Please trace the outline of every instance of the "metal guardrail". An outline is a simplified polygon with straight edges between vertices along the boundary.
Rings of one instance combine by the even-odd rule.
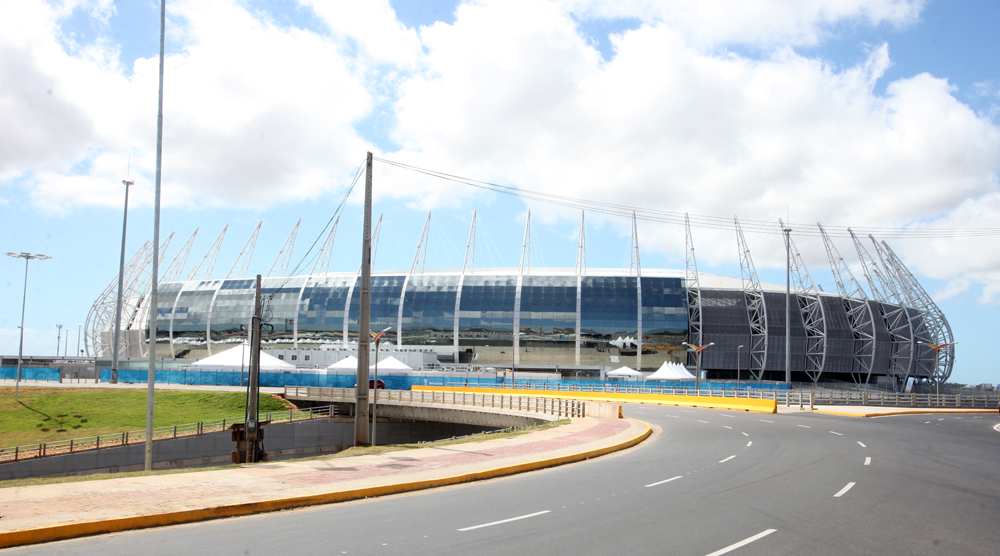
[[[585,417],[585,409],[586,405],[585,401],[500,394],[414,390],[397,390],[379,389],[378,394],[378,402],[397,402],[411,404],[444,404],[538,413],[558,417]],[[284,389],[285,398],[298,397],[317,398],[322,400],[339,399],[354,400],[355,392],[353,388],[292,387],[287,386]]]
[[[145,443],[146,430],[139,430],[20,446],[0,448],[0,463],[5,463],[50,456],[59,455]],[[234,418],[175,425],[166,427],[153,428],[153,441],[165,440],[224,431],[233,424],[244,423],[243,416]],[[259,413],[261,421],[273,422],[307,420],[331,416],[334,409],[332,405],[303,409],[292,409],[288,411]]]
[[[652,394],[742,398],[775,400],[779,404],[787,406],[822,405],[902,406],[929,408],[979,408],[996,409],[1000,403],[1000,394],[943,394],[939,395],[915,393],[906,394],[880,391],[848,391],[844,390],[808,391],[794,391],[750,388],[744,389],[651,387],[620,385],[593,385],[589,388],[550,387],[546,384],[539,388],[528,388],[526,384],[519,384],[512,389],[538,391],[574,391],[602,393]],[[447,387],[465,387],[461,382],[445,383]]]

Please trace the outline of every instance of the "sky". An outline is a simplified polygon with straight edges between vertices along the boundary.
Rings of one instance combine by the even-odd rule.
[[[952,382],[1000,383],[991,345],[1000,329],[994,316],[1000,302],[1000,60],[1000,3],[974,0],[763,0],[734,3],[717,0],[481,0],[477,1],[169,0],[166,20],[161,238],[174,234],[163,267],[197,228],[187,270],[198,263],[225,224],[229,226],[213,276],[224,277],[258,222],[264,221],[249,272],[266,274],[299,217],[302,221],[290,266],[309,265],[308,251],[338,209],[368,151],[382,159],[534,192],[692,216],[700,270],[739,276],[735,233],[727,222],[740,217],[761,279],[784,283],[784,250],[777,219],[784,218],[815,282],[828,292],[836,290],[815,224],[822,221],[851,265],[857,258],[844,232],[849,226],[887,241],[946,313],[959,343]],[[0,215],[4,223],[0,251],[43,253],[53,258],[28,265],[25,354],[54,354],[59,323],[69,330],[69,352],[92,304],[117,275],[125,179],[136,181],[130,192],[126,249],[129,257],[152,237],[160,4],[151,0],[0,1]],[[428,210],[432,213],[426,268],[461,268],[472,211],[478,209],[477,268],[517,266],[527,212],[532,210],[532,266],[574,267],[580,214],[576,209],[512,197],[375,162],[374,211],[386,214],[375,270],[409,269]],[[587,212],[587,263],[590,268],[628,267],[631,224],[626,217]],[[25,262],[5,256],[0,262],[0,354],[17,354]],[[643,268],[684,268],[684,228],[674,222],[638,220]],[[342,213],[330,271],[354,271],[360,261],[361,195],[355,189]]]

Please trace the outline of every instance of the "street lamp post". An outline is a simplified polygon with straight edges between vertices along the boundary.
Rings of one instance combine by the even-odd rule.
[[[377,404],[378,390],[378,370],[379,348],[379,344],[382,337],[385,332],[389,331],[393,327],[389,326],[374,335],[375,353],[374,378],[375,385],[373,399],[372,422],[372,434],[371,445],[376,447]]]
[[[700,372],[701,352],[707,348],[714,345],[714,342],[701,346],[696,346],[686,342],[682,342],[682,345],[686,345],[694,350],[696,357],[696,371],[695,375],[696,381],[696,392],[700,392]]]
[[[25,268],[24,291],[23,295],[19,345],[18,358],[15,382],[15,402],[18,402],[19,384],[21,374],[23,351],[24,321],[26,302],[27,279],[28,273],[28,264],[31,259],[45,260],[52,258],[42,254],[32,254],[25,252],[17,253],[7,252],[6,255],[16,258],[25,258]]]
[[[938,398],[940,395],[940,379],[939,356],[940,350],[948,346],[957,344],[959,342],[954,342],[940,345],[936,345],[926,342],[923,343],[935,350],[935,373],[936,395]]]
[[[76,352],[76,356],[79,357],[81,352],[80,345],[81,345],[82,325],[83,324],[78,324],[78,344]]]
[[[115,313],[113,342],[112,359],[111,382],[116,384],[118,380],[119,362],[119,346],[122,304],[125,254],[127,222],[128,197],[129,187],[134,184],[134,180],[123,180],[122,183],[125,187],[125,196],[123,222],[122,243],[121,247],[117,297]],[[151,343],[155,342],[155,338],[151,338]],[[155,318],[155,307],[152,312]]]
[[[740,357],[741,353],[741,349],[745,346],[743,345],[739,345],[737,351],[738,355],[737,360],[737,374],[738,390],[740,387],[740,373],[741,359]]]
[[[59,355],[59,350],[62,344],[61,343],[61,330],[63,326],[63,324],[57,324],[57,347],[55,355],[56,355],[57,359]]]

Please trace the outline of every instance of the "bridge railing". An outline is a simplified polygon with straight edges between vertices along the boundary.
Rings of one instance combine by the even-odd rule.
[[[36,458],[145,443],[146,437],[146,429],[115,433],[18,446],[0,448],[0,463],[4,463]],[[244,423],[244,416],[161,427],[153,428],[153,440],[156,441],[225,431],[234,424]],[[259,420],[263,422],[273,422],[307,420],[332,416],[335,408],[331,405],[302,409],[291,409],[287,411],[259,413]]]
[[[440,404],[487,408],[541,414],[559,418],[586,417],[586,402],[577,400],[486,393],[415,390],[397,390],[379,389],[377,394],[378,402],[393,402],[409,404]],[[323,400],[343,399],[354,400],[356,391],[352,388],[327,388],[286,386],[284,390],[286,399],[301,397]],[[375,400],[374,390],[369,390],[369,400]]]

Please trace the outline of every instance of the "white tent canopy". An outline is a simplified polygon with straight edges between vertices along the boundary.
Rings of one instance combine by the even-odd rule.
[[[409,375],[413,369],[394,357],[390,356],[378,362],[378,370],[380,375]],[[370,372],[374,372],[375,368],[374,363],[370,367]]]
[[[682,380],[696,378],[684,366],[678,363],[670,362],[665,361],[657,371],[647,377],[646,380]]]
[[[619,368],[614,370],[607,373],[606,376],[612,378],[640,378],[644,376],[641,372],[632,369],[626,366],[623,366]]]
[[[227,371],[244,369],[249,371],[251,351],[248,341],[242,344],[191,364],[191,371]],[[260,356],[260,372],[294,370],[295,366],[285,362],[261,351]]]
[[[358,361],[356,357],[353,356],[349,356],[327,367],[327,370],[356,370],[358,365]]]

